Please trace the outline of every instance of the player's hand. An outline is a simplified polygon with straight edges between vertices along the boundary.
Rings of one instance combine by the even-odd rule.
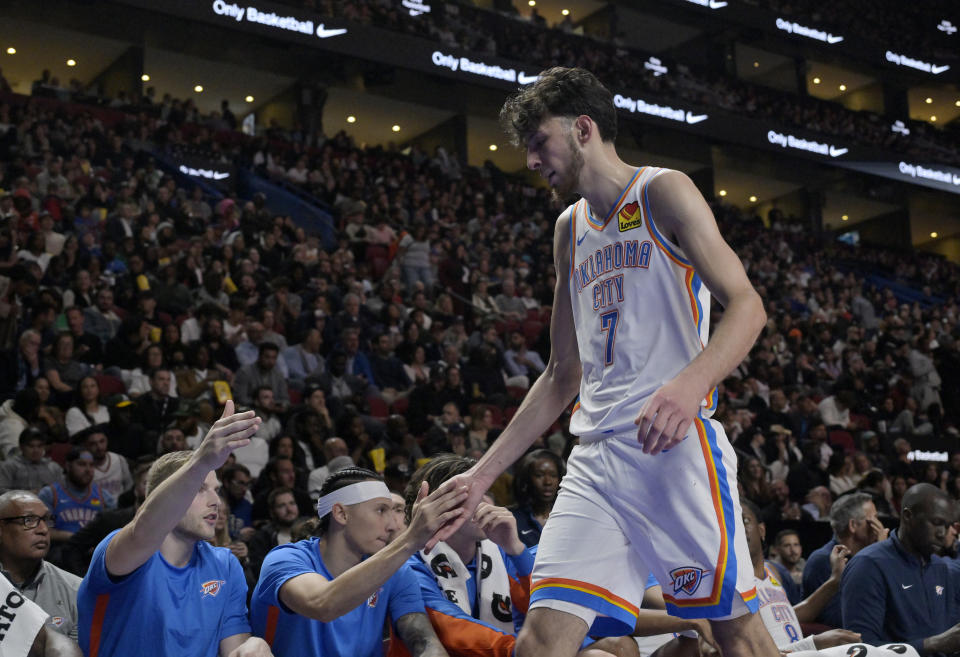
[[[836,646],[854,643],[859,643],[861,640],[861,634],[843,629],[834,629],[815,635],[813,638],[815,646],[818,650],[822,650]]]
[[[242,563],[248,556],[248,547],[243,541],[235,541],[230,544],[229,548],[232,554]]]
[[[698,634],[697,644],[698,652],[693,654],[698,654],[702,657],[721,657],[721,653],[719,647],[715,644],[708,642],[705,636],[701,634]],[[681,636],[677,638],[682,642],[692,640],[685,637]]]
[[[235,449],[249,444],[251,438],[260,427],[261,419],[257,417],[253,410],[242,413],[234,413],[234,404],[232,400],[228,400],[225,404],[223,414],[220,419],[216,421],[204,438],[197,450],[195,457],[211,470],[215,470],[224,464],[229,456]]]
[[[461,506],[466,498],[468,492],[465,486],[455,484],[448,486],[450,480],[433,492],[429,493],[429,486],[426,481],[422,482],[412,511],[410,523],[405,532],[409,541],[416,550],[422,549],[436,534],[444,525],[451,522],[463,514]]]
[[[694,619],[690,621],[692,629],[697,632],[699,641],[713,648],[716,653],[720,655],[720,647],[715,638],[712,632],[712,627],[707,619]]]
[[[493,482],[485,483],[475,472],[475,467],[467,472],[452,478],[443,483],[437,492],[443,491],[449,487],[466,487],[467,495],[460,505],[460,514],[449,521],[439,528],[427,542],[425,548],[428,553],[438,542],[445,541],[457,531],[466,519],[472,517],[489,485]]]
[[[848,548],[841,544],[837,544],[832,549],[829,557],[829,561],[831,569],[831,577],[838,581],[850,558],[850,552]]]
[[[647,399],[634,423],[639,426],[637,437],[644,453],[655,455],[680,443],[686,434],[699,408],[704,396],[699,394],[699,386],[692,386],[678,378],[674,378],[660,388]]]
[[[264,640],[258,637],[250,637],[239,646],[229,653],[227,657],[274,657],[270,647]]]
[[[491,540],[506,551],[510,555],[515,556],[523,552],[527,546],[519,539],[515,517],[510,511],[503,507],[481,502],[477,508],[473,518],[475,523],[482,529],[487,538]]]
[[[867,520],[869,533],[869,534],[873,542],[879,542],[887,539],[889,535],[889,528],[884,527],[878,518],[874,518]]]
[[[620,637],[606,637],[596,640],[585,649],[579,652],[576,657],[641,657],[641,653],[635,640],[630,636],[624,636]]]

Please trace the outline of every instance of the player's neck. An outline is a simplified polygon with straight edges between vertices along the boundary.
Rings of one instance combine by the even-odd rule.
[[[21,587],[36,574],[42,562],[39,560],[32,559],[22,560],[7,556],[0,564],[0,569],[6,572],[14,585],[18,587]]]
[[[752,560],[752,563],[755,577],[759,580],[762,580],[766,578],[765,567],[763,558],[762,557],[758,560]]]
[[[854,536],[849,536],[836,542],[848,548],[851,557],[861,550],[865,545],[861,544]]]
[[[468,564],[475,558],[477,542],[473,537],[462,535],[465,533],[459,532],[449,538],[446,542],[457,554],[464,565]]]
[[[324,564],[329,573],[335,578],[361,562],[363,555],[352,549],[343,531],[328,531],[319,542],[318,547]]]
[[[604,145],[594,158],[585,164],[580,174],[578,189],[579,193],[585,198],[594,211],[605,214],[611,210],[636,172],[636,168],[620,159],[612,145]]]
[[[183,568],[190,562],[198,539],[194,536],[187,535],[178,529],[175,529],[168,534],[161,545],[160,552],[164,559],[171,565],[178,568]]]

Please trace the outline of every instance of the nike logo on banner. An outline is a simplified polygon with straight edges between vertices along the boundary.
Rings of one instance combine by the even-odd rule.
[[[830,148],[829,153],[831,157],[838,157],[847,153],[850,150],[847,148],[838,148],[831,145]]]
[[[580,246],[585,239],[587,237],[588,233],[584,233],[583,236],[577,239],[577,246]]]
[[[912,588],[913,585],[905,585],[901,584],[902,589],[906,590]]]
[[[527,85],[537,81],[540,77],[537,75],[531,75],[529,76],[522,72],[519,72],[518,75],[517,80],[520,85]]]
[[[320,24],[316,31],[317,36],[322,39],[328,38],[341,35],[347,33],[347,29],[341,28],[337,29],[337,28],[326,29],[324,24]]]
[[[951,67],[948,65],[944,65],[940,66],[934,65],[931,68],[931,73],[935,75],[939,74],[949,69]]]
[[[828,35],[827,38],[827,42],[830,44],[835,44],[840,42],[844,40],[844,36],[840,36]]]
[[[688,111],[686,115],[686,122],[689,124],[694,124],[699,123],[708,119],[708,114],[694,115],[692,112]]]

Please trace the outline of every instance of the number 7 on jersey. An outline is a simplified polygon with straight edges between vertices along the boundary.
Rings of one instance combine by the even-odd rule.
[[[614,360],[614,348],[619,317],[619,309],[614,309],[600,315],[601,332],[606,332],[604,361],[605,367],[613,364]]]

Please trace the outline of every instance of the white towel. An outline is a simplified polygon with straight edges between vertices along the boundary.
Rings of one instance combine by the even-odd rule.
[[[468,595],[467,581],[472,577],[457,553],[444,542],[439,542],[429,554],[420,551],[421,558],[430,568],[437,582],[447,599],[458,605],[465,614],[470,615],[511,635],[516,632],[513,622],[509,578],[501,551],[493,541],[486,539],[479,544],[478,558],[480,563],[479,600],[479,613],[475,615],[472,606],[476,601]]]

